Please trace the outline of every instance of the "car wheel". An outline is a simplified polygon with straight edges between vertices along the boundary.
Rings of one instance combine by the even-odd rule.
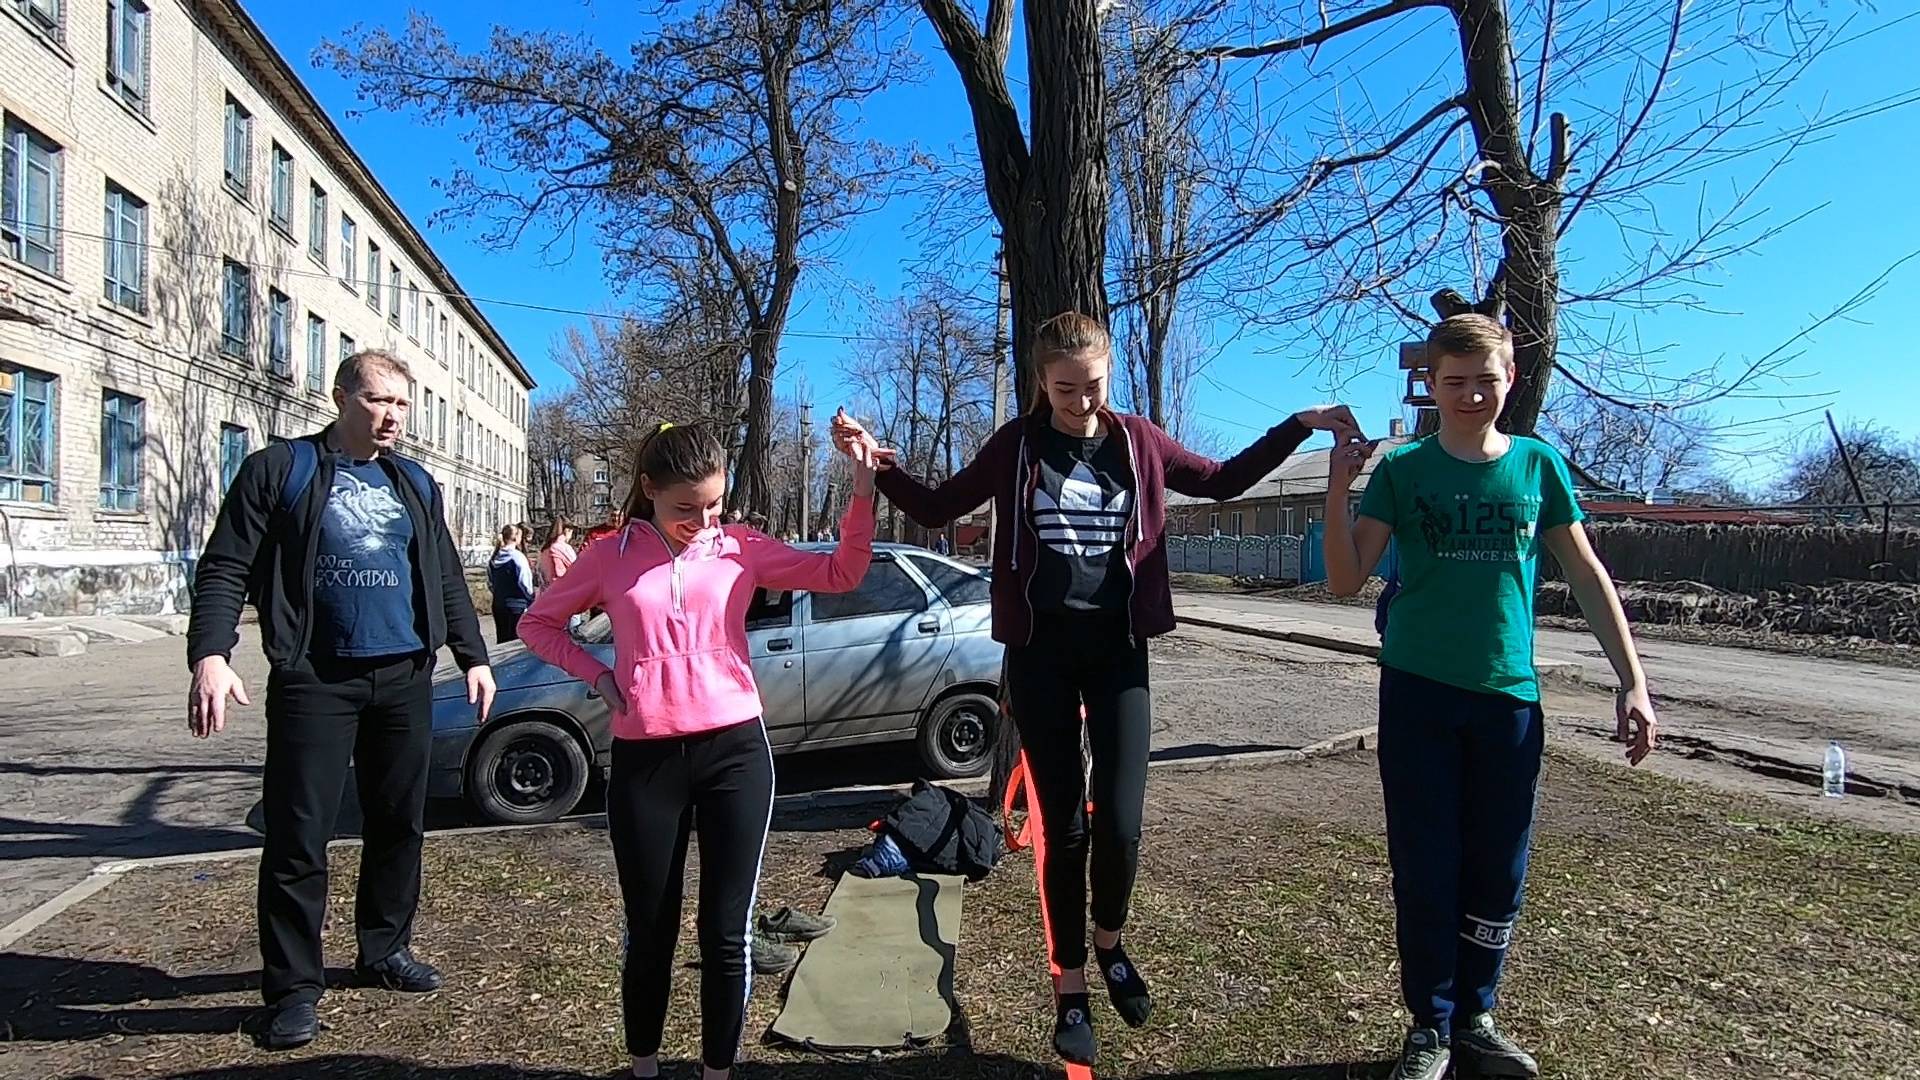
[[[566,729],[545,720],[512,721],[488,730],[469,760],[467,783],[468,798],[486,821],[504,824],[553,822],[573,810],[585,793],[591,776],[588,758],[577,740]]]
[[[920,756],[931,774],[938,779],[963,779],[985,775],[990,769],[999,713],[997,704],[992,697],[969,692],[940,700],[922,717],[917,740]]]

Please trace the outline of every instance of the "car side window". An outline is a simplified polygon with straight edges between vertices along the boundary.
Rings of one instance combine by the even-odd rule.
[[[949,604],[956,607],[988,602],[990,598],[990,583],[986,577],[966,571],[951,564],[932,559],[914,558],[913,563],[937,588]]]
[[[884,614],[909,614],[927,611],[930,603],[923,587],[909,576],[904,569],[892,560],[874,559],[858,588],[843,594],[812,593],[812,621],[819,622]]]
[[[755,592],[754,599],[746,614],[746,630],[751,631],[792,627],[794,594],[787,590],[774,591],[760,589]]]

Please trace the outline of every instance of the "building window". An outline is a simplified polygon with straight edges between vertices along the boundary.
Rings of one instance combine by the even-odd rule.
[[[108,32],[108,83],[124,102],[142,114],[146,114],[149,82],[149,10],[141,0],[108,0],[109,23]]]
[[[608,468],[604,465],[596,465],[593,476],[593,482],[597,484],[605,484],[610,482],[610,473]]]
[[[50,504],[57,500],[54,470],[56,458],[56,377],[30,369],[0,365],[0,500]]]
[[[1244,511],[1234,511],[1231,515],[1231,535],[1238,537],[1244,535]]]
[[[1290,536],[1296,535],[1295,524],[1295,508],[1290,506],[1282,509],[1281,514],[1281,534]]]
[[[107,301],[130,311],[144,313],[148,310],[145,286],[147,219],[147,204],[109,181],[106,186],[104,264],[104,296]]]
[[[367,298],[369,307],[377,313],[381,310],[380,296],[381,286],[381,250],[378,244],[369,239],[367,247],[366,272]]]
[[[288,296],[276,290],[269,289],[269,369],[273,375],[292,380],[291,350],[292,303]]]
[[[225,182],[230,190],[244,200],[250,198],[252,129],[251,114],[230,95],[225,102],[225,152],[224,156]]]
[[[446,397],[442,397],[438,403],[437,428],[437,444],[440,449],[445,450],[448,442],[447,403]]]
[[[135,511],[141,507],[141,456],[144,449],[144,403],[142,399],[107,390],[103,396],[101,431],[101,507],[108,510]]]
[[[450,361],[450,353],[448,348],[449,334],[449,322],[447,316],[441,315],[439,321],[439,358],[442,368],[447,367]]]
[[[57,238],[60,222],[61,187],[64,158],[61,148],[9,116],[4,123],[3,172],[4,181],[0,195],[0,239],[7,257],[52,275],[60,274],[59,246]]]
[[[419,436],[430,445],[433,441],[434,423],[435,395],[431,388],[425,388],[424,393],[424,402],[421,409],[417,410],[421,418],[419,422]]]
[[[222,492],[230,489],[249,450],[249,433],[246,428],[230,424],[221,424],[221,462]]]
[[[416,419],[417,411],[409,408],[406,415],[404,433],[411,438],[418,435],[418,425]],[[408,403],[414,401],[418,393],[417,381],[410,378],[408,382]]]
[[[309,255],[324,268],[327,262],[326,247],[326,236],[328,217],[328,194],[316,183],[310,183],[309,214]]]
[[[325,354],[327,326],[325,320],[311,312],[308,317],[306,383],[308,390],[317,395],[325,394],[325,373],[326,367]]]
[[[341,257],[340,262],[341,276],[339,280],[351,291],[354,287],[351,275],[356,264],[357,244],[357,225],[351,217],[343,213],[340,220]]]
[[[357,350],[355,339],[348,334],[342,333],[339,338],[337,364],[344,364]]]
[[[11,6],[22,14],[28,22],[54,41],[64,42],[63,8],[62,0],[8,0]]]
[[[410,338],[419,341],[419,313],[421,297],[417,283],[409,281],[407,291],[406,318],[406,330]]]
[[[457,459],[464,462],[467,458],[467,424],[464,410],[456,411],[455,432],[455,455]]]
[[[453,358],[455,362],[456,377],[464,384],[465,380],[464,373],[465,358],[469,350],[465,334],[463,332],[457,335],[456,342],[457,343]]]
[[[426,353],[430,356],[436,355],[435,343],[436,309],[434,300],[429,298],[425,300],[424,327],[425,331],[424,346]]]
[[[394,326],[399,326],[402,302],[401,285],[402,281],[401,272],[397,264],[389,263],[388,316]]]
[[[223,318],[221,352],[238,360],[250,358],[251,342],[251,273],[250,268],[228,259],[224,264],[223,279]]]
[[[291,237],[292,229],[294,174],[294,165],[292,155],[275,142],[271,147],[271,194],[269,210],[270,224]]]

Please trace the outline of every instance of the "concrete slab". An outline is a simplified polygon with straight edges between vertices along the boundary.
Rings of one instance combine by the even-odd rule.
[[[88,640],[85,635],[57,626],[30,629],[17,626],[0,626],[0,657],[64,657],[86,653]]]

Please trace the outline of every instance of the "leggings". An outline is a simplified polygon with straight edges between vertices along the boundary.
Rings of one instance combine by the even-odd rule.
[[[1010,703],[1040,806],[1048,857],[1039,879],[1051,932],[1050,959],[1064,971],[1085,967],[1089,869],[1088,785],[1081,752],[1081,706],[1086,708],[1085,730],[1091,751],[1091,912],[1097,928],[1118,932],[1124,928],[1137,871],[1151,730],[1151,698],[1146,644],[1130,641],[1125,617],[1088,613],[1040,619],[1030,644],[1008,649],[1007,670]]]
[[[751,922],[772,807],[774,766],[763,723],[756,720],[708,732],[672,738],[614,741],[607,802],[608,824],[625,911],[626,929],[622,975],[625,1040],[630,1055],[649,1056],[660,1051],[680,922],[689,835],[698,834],[700,869],[697,928],[700,956],[702,1051],[705,1066],[718,1070],[732,1067],[739,1048],[751,984]]]
[[[1403,998],[1418,1024],[1449,1035],[1454,1023],[1491,1010],[1522,898],[1544,739],[1541,705],[1497,694],[1472,692],[1383,666],[1381,675],[1378,747],[1396,911]]]

